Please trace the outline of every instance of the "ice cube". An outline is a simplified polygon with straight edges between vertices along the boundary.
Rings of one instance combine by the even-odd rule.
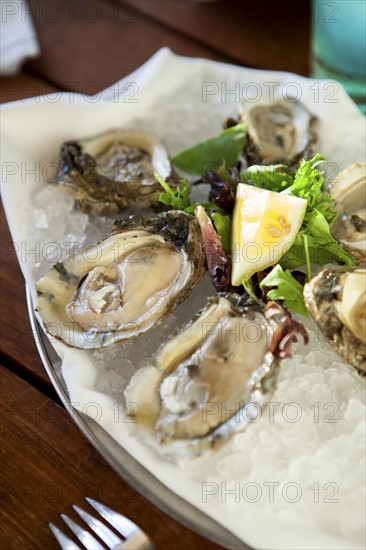
[[[34,209],[33,212],[33,223],[35,228],[40,229],[44,229],[48,227],[48,221],[46,212],[42,209]]]
[[[59,187],[55,185],[50,184],[45,186],[35,195],[34,202],[37,207],[45,209],[50,213],[59,211],[68,212],[72,210],[74,204],[74,200],[72,196],[62,191]]]

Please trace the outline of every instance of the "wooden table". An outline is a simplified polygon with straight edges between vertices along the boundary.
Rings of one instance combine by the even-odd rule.
[[[65,3],[60,0],[28,0],[41,47],[41,56],[26,63],[19,75],[1,79],[1,101],[6,102],[59,90],[71,90],[93,94],[117,81],[138,67],[162,46],[167,46],[179,54],[202,57],[265,69],[286,70],[306,75],[308,71],[310,9],[308,0],[189,2],[181,0],[116,1],[86,0]],[[144,529],[159,549],[219,548],[167,516],[141,496],[137,487],[130,487],[108,466],[74,425],[67,412],[63,409],[42,365],[34,343],[26,308],[24,283],[12,245],[12,240],[2,211],[1,224],[1,371],[3,379],[2,452],[1,480],[2,498],[2,547],[8,549],[50,549],[58,547],[47,527],[49,520],[60,525],[59,514],[70,510],[72,502],[81,505],[86,494],[121,510]]]

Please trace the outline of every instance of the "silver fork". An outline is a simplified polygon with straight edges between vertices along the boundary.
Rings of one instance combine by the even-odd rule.
[[[86,501],[116,530],[121,534],[123,538],[118,536],[101,521],[77,506],[72,506],[78,514],[88,525],[91,529],[105,544],[109,550],[132,550],[153,549],[154,548],[146,534],[134,523],[130,520],[106,506],[92,499],[86,497]],[[92,535],[85,529],[81,527],[65,514],[60,514],[63,520],[87,550],[105,550],[105,547]],[[57,527],[53,524],[49,522],[49,527],[63,550],[80,550],[80,548]]]

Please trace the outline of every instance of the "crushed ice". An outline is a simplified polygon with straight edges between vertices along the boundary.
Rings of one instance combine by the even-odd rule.
[[[292,358],[284,361],[276,391],[270,399],[267,407],[261,410],[259,420],[253,423],[246,432],[237,435],[217,452],[194,459],[181,461],[180,465],[186,474],[202,482],[209,487],[207,502],[218,510],[225,505],[239,526],[243,518],[249,523],[257,518],[259,507],[264,523],[266,515],[276,519],[344,538],[355,544],[364,545],[365,488],[365,380],[351,367],[342,360],[329,344],[325,343],[311,320],[305,320],[311,339],[308,348],[299,343]]]

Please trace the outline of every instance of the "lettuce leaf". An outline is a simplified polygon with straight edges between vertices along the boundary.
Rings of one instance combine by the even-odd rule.
[[[303,300],[303,286],[294,278],[289,270],[284,271],[278,263],[262,281],[260,284],[260,288],[266,287],[271,289],[265,295],[272,300],[280,300],[286,308],[290,309],[305,316],[310,316]]]
[[[186,180],[182,179],[180,181],[180,185],[172,189],[166,181],[155,171],[154,176],[161,185],[165,191],[165,193],[161,193],[159,197],[159,201],[166,205],[170,206],[171,209],[184,210],[190,206],[191,202],[189,196],[190,191],[189,184]]]
[[[195,210],[196,206],[200,205],[204,207],[209,213],[217,209],[217,204],[210,202],[204,202],[192,204],[189,197],[190,189],[189,183],[183,179],[180,180],[180,185],[173,188],[155,171],[154,176],[161,185],[165,191],[165,193],[161,193],[158,200],[169,207],[174,210],[181,210],[193,215]]]
[[[201,205],[198,205],[195,210],[195,215],[201,229],[206,256],[208,271],[213,285],[218,292],[229,290],[231,286],[231,258],[224,250],[221,239],[204,209]]]
[[[307,161],[302,160],[298,169],[295,175],[293,184],[285,192],[307,200],[307,214],[312,213],[315,209],[323,215],[328,224],[332,224],[336,217],[336,212],[334,208],[334,203],[329,194],[323,192],[323,188],[325,180],[322,174],[317,167],[325,160],[320,154],[316,154],[313,158]],[[305,221],[306,224],[306,216]]]
[[[294,269],[306,264],[306,253],[304,243],[303,234],[307,235],[307,244],[310,262],[319,265],[324,265],[330,263],[339,263],[352,268],[357,262],[335,241],[330,232],[329,225],[324,215],[319,211],[316,208],[307,218],[305,227],[300,229],[292,246],[279,262],[284,269]]]
[[[231,233],[231,229],[232,221],[231,216],[227,215],[223,215],[218,212],[213,212],[211,215],[216,230],[221,239],[221,242],[225,252],[230,253]]]
[[[287,188],[293,184],[294,178],[282,170],[287,167],[281,163],[276,165],[271,165],[267,166],[263,165],[252,165],[245,170],[240,172],[239,181],[245,183],[249,183],[260,188],[272,191],[279,192]]]
[[[192,147],[185,150],[173,157],[171,161],[173,165],[187,174],[195,176],[201,176],[209,171],[212,171],[212,166],[216,167],[224,161],[228,166],[236,165],[239,155],[245,144],[247,136],[247,125],[241,123],[227,129],[216,136],[201,142]]]

